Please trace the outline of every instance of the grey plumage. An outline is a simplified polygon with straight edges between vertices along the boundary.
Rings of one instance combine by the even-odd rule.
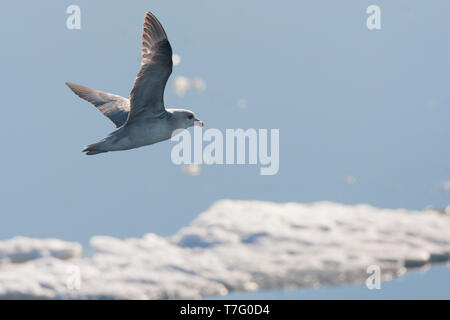
[[[99,91],[83,86],[67,82],[66,81],[66,85],[76,94],[80,97],[92,103],[103,114],[107,117],[118,127],[122,126],[127,120],[130,108],[130,101],[123,97],[116,95]]]
[[[134,85],[130,95],[130,99],[132,107],[128,121],[133,121],[143,115],[159,115],[165,111],[163,97],[165,87],[168,79],[172,71],[172,49],[165,32],[158,20],[149,11],[145,18],[142,43],[142,51],[141,68],[134,83]],[[152,90],[148,90],[151,86]]]
[[[130,94],[130,100],[120,96],[91,89],[84,86],[66,82],[71,90],[80,97],[90,102],[116,125],[117,129],[99,142],[86,146],[83,150],[86,154],[91,155],[109,151],[126,150],[152,144],[169,139],[175,129],[186,128],[195,125],[203,126],[203,122],[195,118],[192,111],[181,109],[166,109],[164,105],[164,90],[168,79],[172,71],[172,50],[166,34],[160,23],[153,14],[147,11],[143,28],[141,68],[137,76]]]

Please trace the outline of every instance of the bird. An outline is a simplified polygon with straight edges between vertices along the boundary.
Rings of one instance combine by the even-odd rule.
[[[196,117],[192,111],[185,109],[165,108],[164,99],[164,92],[167,81],[172,72],[172,49],[166,33],[161,24],[150,11],[146,13],[143,28],[141,66],[131,91],[129,99],[121,96],[96,90],[80,85],[69,82],[65,83],[75,94],[93,104],[98,110],[115,124],[116,129],[103,139],[95,143],[87,145],[82,151],[89,155],[94,155],[111,151],[127,150],[154,144],[169,139],[181,129],[186,129],[193,126],[204,127],[204,123]]]

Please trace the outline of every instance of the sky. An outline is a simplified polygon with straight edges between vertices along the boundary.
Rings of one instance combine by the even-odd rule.
[[[423,209],[428,206],[442,208],[449,204],[449,193],[442,190],[441,185],[450,179],[450,80],[450,29],[448,22],[449,2],[441,0],[432,4],[422,1],[271,1],[124,1],[3,1],[0,5],[0,32],[2,41],[0,85],[3,109],[0,195],[0,240],[19,235],[34,237],[54,237],[86,244],[93,235],[132,237],[151,232],[164,236],[173,234],[218,200],[223,198],[285,202],[310,202],[326,200],[348,204],[364,203],[383,208]],[[171,162],[170,155],[174,142],[169,141],[125,152],[114,152],[88,157],[81,153],[83,146],[100,140],[115,127],[91,105],[75,96],[63,83],[68,81],[127,97],[140,66],[142,23],[148,9],[156,15],[166,30],[174,52],[181,56],[181,63],[175,66],[165,94],[166,106],[192,109],[208,128],[280,129],[280,169],[277,175],[261,176],[256,165],[203,165],[198,176],[188,175]],[[205,91],[190,90],[183,96],[178,96],[172,87],[175,76],[204,79]],[[67,8],[71,3],[81,7],[81,30],[70,30],[66,28]],[[366,8],[373,3],[381,7],[381,30],[368,30]]]

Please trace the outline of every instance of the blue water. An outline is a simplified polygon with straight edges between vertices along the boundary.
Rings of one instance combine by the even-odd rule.
[[[399,299],[450,299],[450,268],[444,265],[437,265],[425,270],[413,270],[409,271],[402,277],[381,283],[381,288],[377,289],[369,290],[365,284],[359,285],[332,287],[306,288],[291,290],[279,290],[263,291],[248,293],[232,293],[226,296],[220,297],[211,297],[206,299],[299,299],[303,300],[316,299]]]
[[[304,202],[326,200],[349,204],[366,203],[379,207],[421,209],[429,205],[443,207],[449,204],[448,193],[441,191],[440,184],[450,179],[449,119],[450,115],[450,29],[448,21],[450,1],[380,0],[382,30],[370,32],[366,27],[366,9],[374,0],[334,1],[205,1],[86,1],[47,0],[43,1],[0,1],[0,35],[2,42],[0,53],[0,88],[2,105],[0,187],[0,240],[19,235],[35,237],[53,237],[81,242],[85,247],[92,236],[138,237],[150,231],[165,236],[175,233],[216,201],[222,198]],[[89,104],[75,96],[63,83],[69,81],[128,97],[140,64],[142,23],[146,10],[151,10],[164,25],[175,52],[183,58],[169,81],[164,100],[168,107],[188,107],[211,128],[280,128],[280,172],[274,176],[260,176],[258,166],[203,166],[199,176],[186,176],[170,160],[171,142],[163,142],[150,147],[89,157],[81,153],[82,146],[99,140],[114,129],[111,123]],[[190,92],[179,98],[171,88],[175,75],[203,78],[208,86],[203,93]],[[73,3],[81,7],[81,30],[68,30],[66,8]],[[237,108],[238,99],[248,100],[248,108]],[[356,177],[356,184],[346,184],[345,176]]]

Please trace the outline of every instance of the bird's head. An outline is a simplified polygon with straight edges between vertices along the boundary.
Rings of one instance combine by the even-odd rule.
[[[179,109],[173,109],[169,111],[171,112],[176,124],[177,128],[187,128],[193,126],[199,126],[203,128],[204,127],[204,123],[200,120],[196,118],[194,113],[193,112],[189,110]]]

